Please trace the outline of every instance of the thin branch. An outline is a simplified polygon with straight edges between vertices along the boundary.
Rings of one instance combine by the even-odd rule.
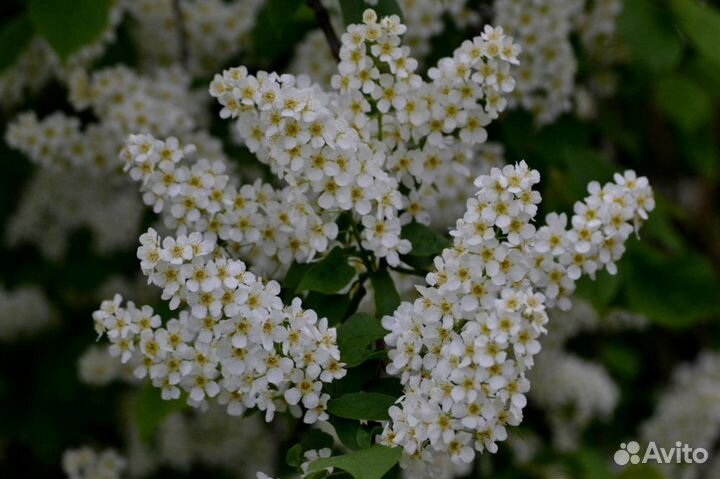
[[[184,14],[180,4],[180,0],[172,0],[172,7],[177,29],[179,49],[180,61],[184,68],[187,70],[189,65],[189,52],[188,37]]]
[[[318,23],[325,36],[327,42],[336,61],[340,61],[339,53],[340,51],[340,40],[332,25],[328,11],[322,3],[321,0],[307,0],[307,4],[314,12]]]
[[[412,275],[420,277],[425,277],[427,274],[427,272],[415,269],[411,269],[397,266],[393,267],[394,266],[387,266],[391,269],[397,272],[399,272],[405,274]]]
[[[370,273],[375,273],[375,268],[372,259],[362,245],[362,241],[361,237],[360,232],[355,221],[353,216],[351,220],[351,225],[352,233],[357,243],[358,247],[360,251],[361,258],[366,268]]]
[[[362,299],[366,295],[367,291],[364,284],[368,277],[368,272],[359,277],[357,282],[358,288],[352,296],[347,310],[344,319],[346,319],[356,313]]]

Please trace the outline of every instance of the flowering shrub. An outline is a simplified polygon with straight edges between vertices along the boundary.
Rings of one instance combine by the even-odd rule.
[[[2,5],[0,48],[0,86],[6,175],[0,175],[4,219],[0,305],[0,407],[19,412],[0,426],[0,458],[9,459],[8,477],[23,472],[51,477],[60,465],[69,478],[249,477],[271,478],[579,477],[620,478],[680,473],[700,479],[720,466],[623,468],[623,453],[634,454],[635,439],[672,445],[675,438],[712,451],[718,432],[712,400],[716,325],[707,321],[719,312],[717,274],[713,117],[714,29],[720,35],[720,12],[691,2],[551,0],[265,0],[97,0],[68,8],[59,0],[30,0]],[[657,402],[646,391],[662,391],[672,368],[703,350],[697,366],[679,368],[668,394]]]
[[[261,72],[253,76],[243,67],[228,70],[214,78],[209,91],[220,100],[222,118],[237,118],[238,138],[288,186],[282,191],[258,183],[237,188],[228,177],[224,161],[203,158],[187,163],[196,146],[182,146],[174,136],[162,142],[149,135],[131,135],[121,155],[132,178],[141,181],[145,201],[157,212],[169,213],[164,224],[180,235],[161,239],[153,228],[141,237],[138,257],[149,282],[161,287],[171,309],[187,307],[165,327],[150,307],[122,306],[118,295],[95,312],[96,330],[111,340],[110,352],[127,362],[137,348],[144,359],[134,372],[139,377],[149,376],[167,400],[187,391],[189,404],[199,406],[216,395],[233,416],[257,406],[270,422],[277,407],[303,405],[305,423],[327,420],[328,395],[322,386],[346,375],[336,340],[336,330],[295,298],[290,306],[283,306],[278,282],[258,280],[230,251],[285,268],[328,254],[315,264],[319,266],[357,248],[362,264],[335,278],[344,284],[316,284],[315,289],[363,288],[369,274],[378,275],[401,265],[401,256],[412,252],[412,241],[401,238],[403,224],[423,225],[422,195],[434,196],[436,170],[486,140],[485,126],[506,107],[502,95],[515,87],[509,71],[520,48],[500,30],[490,27],[429,70],[430,83],[414,73],[417,63],[399,41],[406,28],[396,16],[379,18],[373,10],[365,10],[362,24],[350,25],[342,38],[338,72],[331,80],[336,92],[326,93],[302,77]],[[400,462],[423,476],[448,457],[453,463],[471,463],[475,451],[497,451],[496,441],[506,439],[505,425],[519,425],[529,384],[524,372],[531,367],[548,319],[544,305],[568,307],[575,279],[605,269],[614,274],[628,236],[655,206],[647,180],[630,171],[603,187],[591,182],[587,200],[576,204],[569,231],[565,214],[548,216],[548,226],[532,226],[541,196],[532,189],[540,177],[523,162],[475,179],[479,190],[452,232],[454,246],[437,257],[417,300],[400,304],[396,312],[383,318],[388,350],[388,373],[400,376],[405,393],[388,412],[390,420],[379,442],[402,449],[414,463]],[[348,218],[352,232],[341,239],[337,222],[339,214]]]

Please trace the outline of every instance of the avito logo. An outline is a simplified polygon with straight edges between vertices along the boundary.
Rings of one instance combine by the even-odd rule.
[[[634,440],[629,442],[621,444],[619,449],[615,452],[613,458],[616,464],[623,466],[629,464],[650,463],[654,462],[658,464],[668,464],[672,463],[681,464],[700,464],[705,463],[708,459],[708,452],[703,448],[694,448],[677,440],[674,447],[668,449],[660,447],[653,441],[650,442],[641,457],[640,452],[640,444]]]

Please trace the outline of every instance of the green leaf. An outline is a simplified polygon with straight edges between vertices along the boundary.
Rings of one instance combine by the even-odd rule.
[[[687,146],[687,159],[692,168],[699,174],[709,179],[716,179],[718,175],[718,170],[720,166],[720,148],[712,133],[714,126],[712,122],[703,128],[689,136],[688,140],[683,140],[683,144]]]
[[[335,293],[341,290],[350,283],[356,274],[356,270],[348,264],[347,260],[341,248],[337,247],[332,250],[322,259],[318,262],[312,264],[298,285],[297,291],[314,291],[326,294],[330,294]]]
[[[376,368],[351,368],[344,377],[326,385],[325,390],[333,397],[338,397],[344,394],[362,391],[365,385],[375,377],[377,372]]]
[[[568,145],[563,146],[560,151],[561,158],[569,174],[577,196],[573,199],[573,203],[587,194],[587,185],[592,181],[597,181],[603,183],[612,179],[612,176],[615,170],[602,156],[602,155],[586,146]]]
[[[321,471],[326,468],[331,467],[341,469],[349,473],[356,479],[380,479],[399,461],[402,451],[400,448],[390,448],[378,445],[376,445],[370,448],[358,451],[350,454],[315,460],[309,467],[309,472]]]
[[[368,361],[375,360],[385,360],[387,357],[387,352],[383,350],[376,351],[368,349],[359,349],[343,354],[341,352],[341,358],[348,368],[354,368]]]
[[[277,36],[282,37],[284,29],[293,18],[295,13],[300,7],[304,5],[304,0],[269,0],[267,6],[270,23]]]
[[[679,25],[682,30],[700,52],[700,53],[720,68],[720,50],[718,47],[718,39],[720,39],[720,10],[710,5],[703,5],[694,0],[674,0],[672,4]]]
[[[647,239],[651,239],[661,245],[673,254],[681,254],[686,248],[684,240],[673,223],[673,218],[678,218],[681,211],[677,211],[677,207],[672,202],[659,192],[655,192],[656,209],[650,214],[648,220],[643,224],[641,233],[643,240]]]
[[[374,291],[375,307],[375,313],[377,317],[381,318],[387,315],[392,315],[400,303],[400,296],[388,271],[382,270],[370,275],[371,283]]]
[[[0,72],[1,72],[12,66],[31,41],[33,34],[33,27],[31,22],[26,15],[20,15],[4,23],[0,29]]]
[[[352,450],[366,449],[372,446],[372,436],[371,431],[365,428],[357,421],[334,416],[329,420],[342,444]]]
[[[392,396],[398,398],[404,394],[404,388],[398,377],[380,377],[368,383],[364,386],[363,390],[367,392],[376,392]]]
[[[354,367],[370,359],[378,357],[375,351],[368,349],[374,342],[384,337],[389,332],[382,327],[380,320],[367,313],[357,313],[351,317],[344,323],[340,325],[337,331],[337,338],[342,360],[346,363],[348,367]]]
[[[443,249],[451,246],[450,241],[439,233],[420,223],[412,222],[402,227],[401,237],[408,240],[412,243],[412,249],[409,255],[418,256],[435,256],[441,253]]]
[[[686,131],[693,131],[712,119],[713,112],[712,99],[708,93],[698,84],[690,78],[677,74],[662,78],[657,82],[655,92],[655,101],[659,109],[663,112],[679,127]]]
[[[42,35],[63,61],[83,47],[98,39],[107,27],[108,23],[111,4],[111,0],[73,0],[71,5],[65,0],[29,0],[29,14],[36,31]]]
[[[671,257],[667,257],[655,251],[646,245],[640,247],[634,246],[628,250],[629,260],[626,264],[625,272],[627,301],[631,309],[646,315],[653,321],[663,326],[673,328],[683,328],[720,312],[720,299],[717,294],[720,289],[720,283],[712,267],[705,258],[694,253],[687,253]]]
[[[640,370],[641,360],[636,349],[623,344],[618,344],[610,343],[601,351],[601,357],[603,362],[607,367],[610,373],[624,378],[631,379],[637,376]]]
[[[575,460],[580,471],[579,477],[586,479],[611,479],[614,475],[611,471],[606,456],[598,451],[589,448],[585,448],[578,451],[575,455]]]
[[[286,462],[289,466],[294,467],[300,467],[303,461],[303,449],[301,444],[296,444],[287,450],[286,457]]]
[[[282,284],[283,289],[287,290],[291,294],[295,292],[298,286],[312,264],[305,263],[301,263],[293,262],[290,266],[287,272],[284,280]]]
[[[337,337],[338,335],[338,344],[341,349],[349,349],[365,347],[388,334],[388,331],[383,328],[380,321],[371,315],[366,313],[356,313],[338,328]]]
[[[363,0],[340,0],[341,7],[344,24],[347,26],[351,24],[358,24],[362,23],[362,14],[366,9],[371,8],[377,12],[379,18],[391,15],[398,15],[402,19],[403,15],[402,10],[397,0],[379,0],[376,5],[371,5]]]
[[[304,302],[306,306],[316,311],[319,317],[326,317],[330,326],[336,325],[342,321],[350,305],[350,301],[348,295],[335,294],[327,295],[314,292],[310,292]]]
[[[304,451],[314,449],[316,450],[326,448],[332,448],[334,443],[333,437],[324,432],[317,429],[311,429],[304,433],[301,439],[300,445]]]
[[[253,62],[260,62],[270,68],[278,58],[291,54],[297,43],[301,41],[307,30],[315,26],[316,22],[313,11],[306,7],[301,7],[291,14],[291,21],[287,22],[281,33],[277,33],[271,19],[272,15],[267,4],[258,13],[252,35],[252,43],[255,47],[253,54]]]
[[[318,471],[307,475],[303,475],[303,479],[324,479],[329,477],[329,475],[327,471]]]
[[[621,274],[610,275],[607,271],[601,271],[596,276],[595,281],[584,275],[577,283],[576,294],[581,297],[591,302],[592,306],[601,313],[605,312],[616,297],[621,284]]]
[[[388,410],[396,401],[395,397],[380,393],[372,392],[358,392],[344,395],[329,401],[327,410],[330,414],[347,419],[366,420],[373,420],[380,421],[389,419]]]
[[[663,2],[655,0],[633,0],[624,3],[622,12],[618,19],[618,28],[627,46],[633,61],[646,66],[649,70],[658,71],[669,70],[676,66],[681,57],[682,43],[672,24],[672,19]]]
[[[137,398],[135,414],[140,437],[145,442],[151,442],[157,429],[164,420],[172,413],[185,409],[185,403],[182,399],[166,401],[162,399],[160,390],[148,382],[143,385],[138,394]]]

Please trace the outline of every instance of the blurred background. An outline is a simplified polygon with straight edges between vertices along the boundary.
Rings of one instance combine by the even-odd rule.
[[[88,445],[99,452],[112,448],[129,461],[124,478],[242,478],[283,466],[289,439],[255,416],[229,419],[222,410],[198,414],[161,401],[154,390],[116,362],[96,340],[91,315],[101,301],[119,291],[124,297],[162,309],[157,292],[144,284],[135,255],[138,235],[156,220],[144,206],[136,185],[123,176],[116,156],[125,134],[153,129],[151,107],[167,113],[163,100],[179,112],[157,128],[176,128],[179,119],[190,117],[214,135],[248,179],[264,174],[254,157],[236,143],[206,91],[213,74],[229,66],[306,74],[326,86],[336,66],[310,7],[297,0],[75,0],[5,0],[0,3],[0,291],[0,477],[61,478],[63,452]],[[542,174],[543,211],[570,211],[591,180],[610,181],[614,172],[629,169],[648,177],[656,193],[657,207],[641,231],[642,241],[633,238],[615,276],[600,274],[596,282],[581,281],[572,311],[551,315],[551,330],[538,359],[524,422],[495,455],[484,454],[471,477],[532,478],[639,478],[720,477],[720,196],[720,9],[711,2],[640,0],[378,0],[378,11],[401,13],[409,29],[405,39],[424,70],[490,23],[503,26],[523,47],[513,103],[489,129],[490,153],[510,163],[524,159]],[[622,443],[630,441],[681,441],[709,450],[709,461],[704,465],[615,467],[611,459]],[[82,96],[89,84],[101,87],[117,78],[161,102],[148,107],[135,105],[116,88],[110,109]],[[325,1],[337,31],[366,6],[361,0]],[[33,141],[11,131],[36,131]]]

